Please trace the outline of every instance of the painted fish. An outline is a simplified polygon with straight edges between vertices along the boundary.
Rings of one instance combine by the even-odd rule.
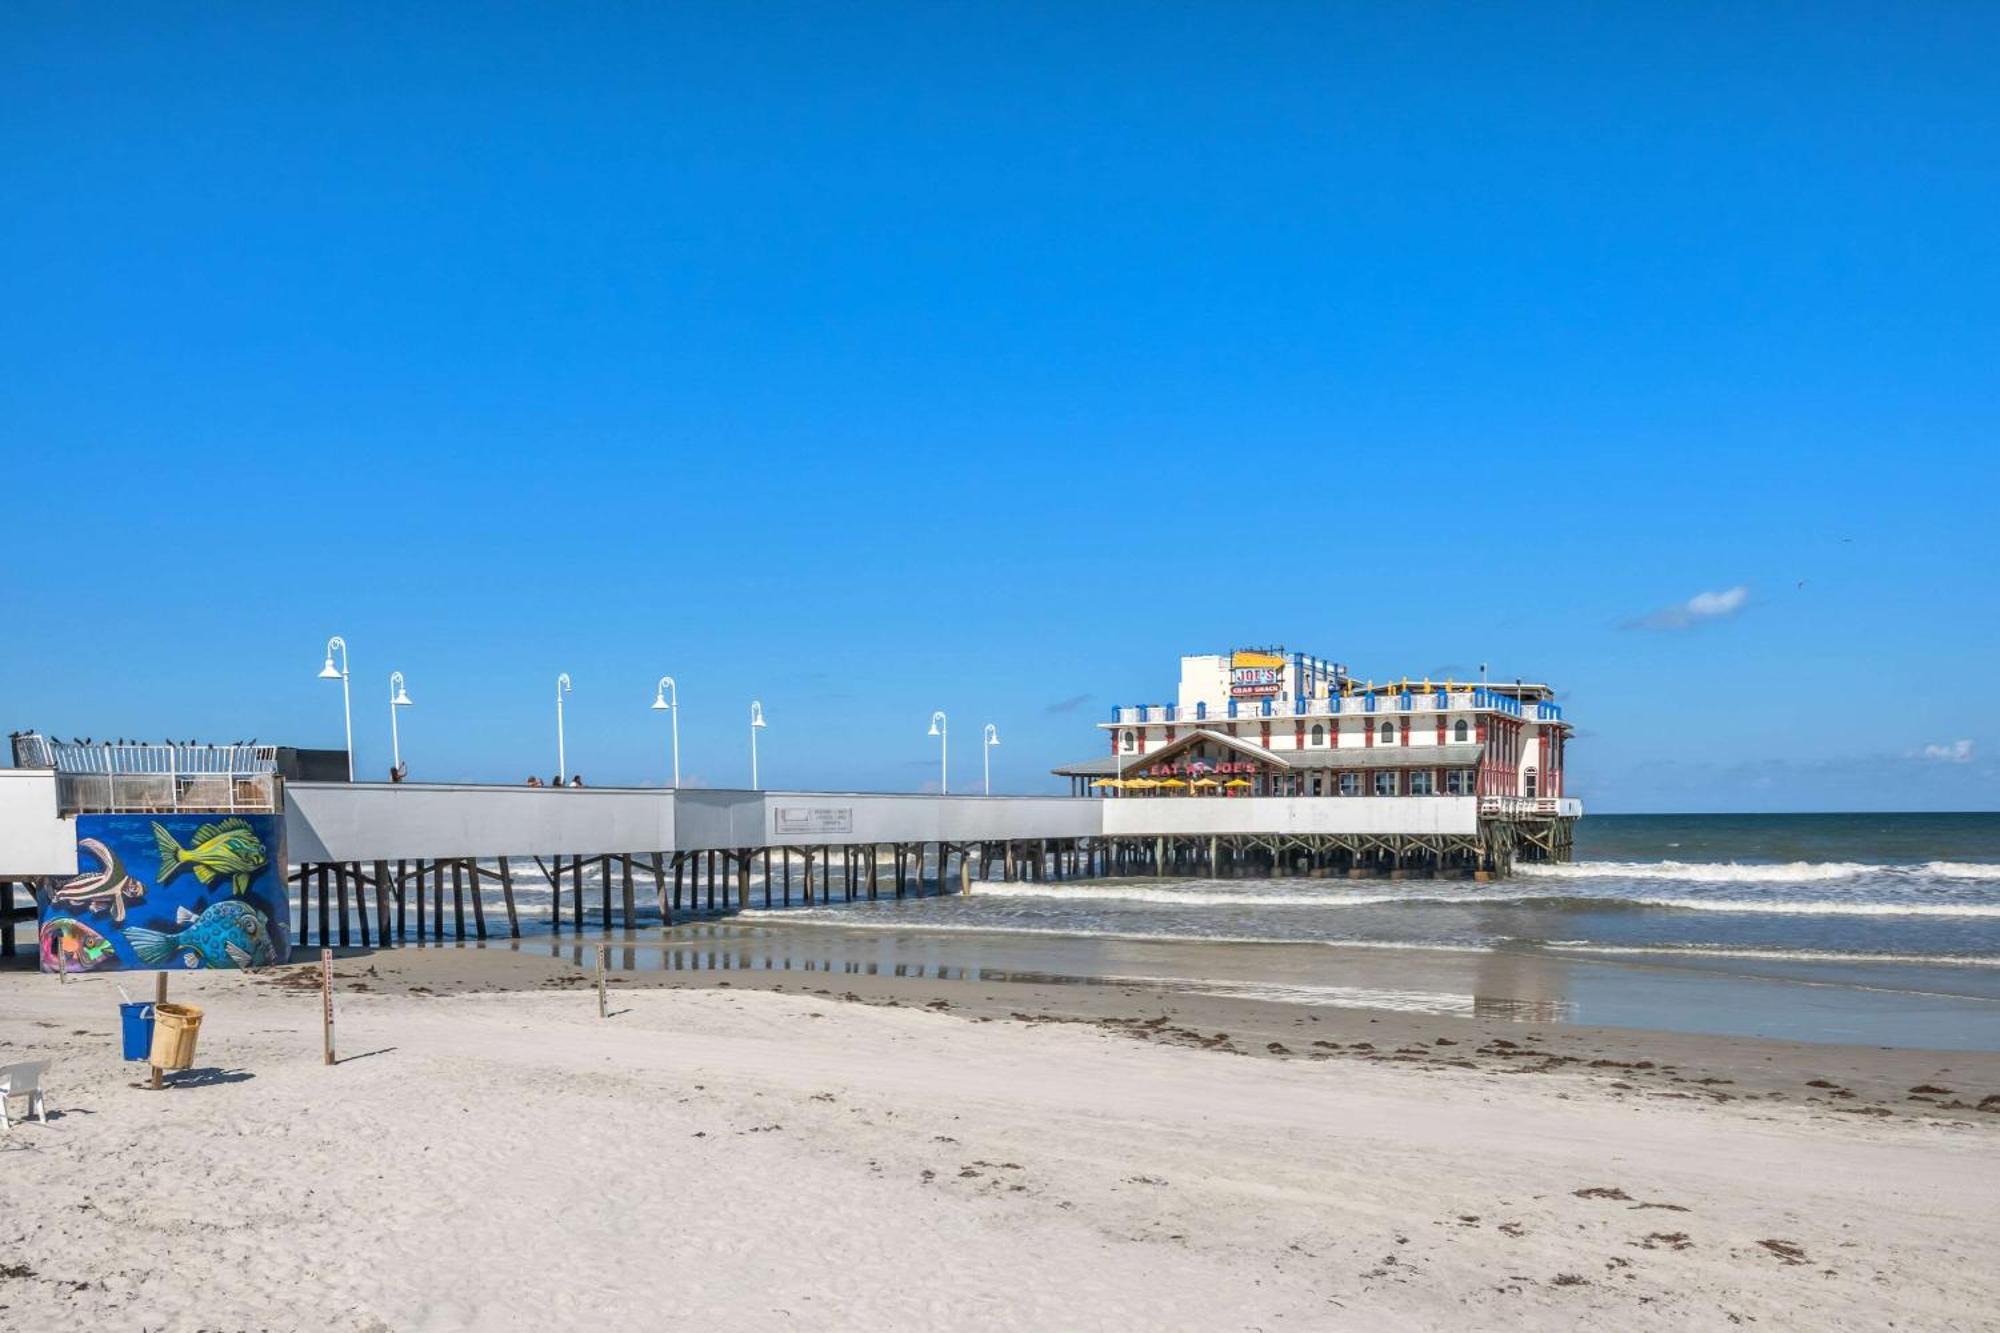
[[[137,901],[145,896],[145,885],[127,872],[120,859],[99,839],[85,838],[78,841],[78,850],[97,859],[101,868],[80,875],[63,883],[49,894],[50,901],[109,913],[114,921],[122,923],[125,917],[127,900]]]
[[[182,905],[177,911],[175,924],[182,928],[174,934],[137,927],[127,927],[125,935],[139,959],[146,964],[160,964],[177,955],[187,968],[256,968],[272,963],[276,954],[265,917],[249,904],[230,899],[210,905],[197,916]]]
[[[72,917],[54,917],[42,923],[39,929],[40,956],[42,971],[77,973],[91,970],[116,961],[113,946],[97,931]]]
[[[198,828],[193,834],[190,847],[184,849],[164,826],[154,821],[152,829],[160,859],[158,882],[164,887],[183,866],[192,866],[194,875],[204,887],[225,876],[232,879],[235,894],[242,895],[259,872],[269,863],[266,849],[245,819],[231,818]]]

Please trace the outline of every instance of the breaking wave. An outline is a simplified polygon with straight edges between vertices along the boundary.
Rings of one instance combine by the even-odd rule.
[[[1602,878],[1668,880],[1701,883],[1808,883],[1870,878],[1903,879],[1932,878],[2000,881],[2000,864],[1989,863],[1934,861],[1912,864],[1878,864],[1847,862],[1795,862],[1772,864],[1726,862],[1713,863],[1669,861],[1650,862],[1589,861],[1570,864],[1516,864],[1515,873],[1520,877],[1561,880]]]

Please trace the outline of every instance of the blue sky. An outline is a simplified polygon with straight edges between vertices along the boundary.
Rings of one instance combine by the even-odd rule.
[[[9,495],[0,691],[9,729],[339,744],[339,690],[313,678],[328,633],[352,643],[361,769],[387,768],[386,674],[409,677],[403,739],[415,778],[513,780],[554,770],[553,677],[571,672],[570,761],[592,782],[660,781],[667,730],[646,707],[662,671],[682,681],[684,767],[692,781],[743,783],[748,700],[764,700],[766,783],[912,789],[936,778],[930,710],[952,716],[954,786],[977,782],[979,725],[997,723],[996,787],[1047,790],[1050,765],[1094,752],[1110,704],[1169,697],[1180,653],[1280,641],[1382,676],[1477,669],[1553,680],[1580,727],[1571,780],[1598,809],[1995,808],[1996,426],[2000,426],[2000,95],[1990,74],[2000,11],[1974,6],[1823,7],[811,6],[100,9],[16,5],[1,22],[0,451]]]

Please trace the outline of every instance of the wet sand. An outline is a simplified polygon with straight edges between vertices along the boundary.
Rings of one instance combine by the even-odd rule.
[[[1485,1075],[1532,1076],[1566,1095],[1601,1097],[1617,1102],[1663,1100],[1794,1108],[1825,1118],[1918,1118],[2000,1130],[2000,1052],[1776,1040],[1537,1020],[1519,997],[1484,1014],[1303,1003],[1162,986],[966,974],[948,967],[918,976],[866,972],[851,958],[829,970],[746,967],[663,970],[638,968],[640,946],[608,948],[607,988],[613,997],[635,990],[760,990],[863,1005],[922,1009],[974,1023],[1075,1024],[1139,1041],[1198,1049],[1216,1056],[1397,1066],[1445,1077]],[[498,991],[570,991],[595,1011],[595,945],[531,940],[524,949],[440,947],[347,953],[336,962],[336,982],[351,993],[445,996]],[[1399,981],[1410,1004],[1420,1002],[1423,959],[1364,957],[1359,961],[1391,975],[1356,975],[1355,980]],[[317,990],[317,968],[296,966],[266,973],[260,985]],[[1445,957],[1446,968],[1464,967],[1463,957]],[[808,931],[812,943],[828,932]]]

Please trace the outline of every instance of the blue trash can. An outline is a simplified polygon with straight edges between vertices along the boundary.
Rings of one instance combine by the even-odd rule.
[[[120,1004],[122,1031],[123,1059],[130,1061],[143,1061],[149,1058],[155,1022],[153,1004],[148,1002],[132,1002]]]

